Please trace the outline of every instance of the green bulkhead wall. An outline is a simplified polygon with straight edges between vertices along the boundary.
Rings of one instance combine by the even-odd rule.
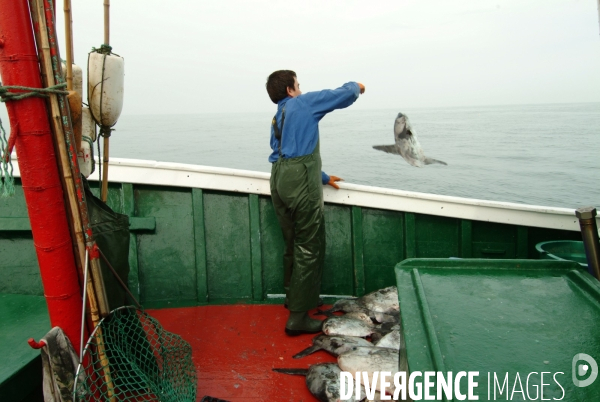
[[[358,285],[358,294],[364,294],[396,283],[394,273],[389,270],[390,261],[403,261],[406,257],[405,214],[400,212],[353,207],[354,221],[353,236],[356,240],[356,252],[355,271],[363,271],[357,275],[357,279],[363,278],[364,285]]]
[[[267,296],[284,293],[282,265],[283,239],[269,196],[198,189],[126,184],[112,184],[109,189],[108,205],[117,212],[129,215],[131,233],[129,263],[130,267],[129,284],[132,293],[147,307],[169,307],[215,303],[232,303],[281,302]],[[394,266],[405,258],[538,258],[534,244],[550,240],[581,240],[579,232],[543,229],[342,205],[325,204],[327,246],[322,289],[323,294],[358,296],[395,283]],[[18,184],[16,197],[0,199],[0,293],[43,295],[34,247],[22,191]]]
[[[163,188],[158,191],[154,188],[140,187],[134,191],[136,210],[136,215],[142,217],[154,217],[156,221],[156,228],[153,232],[137,234],[137,252],[140,299],[142,303],[149,301],[167,304],[172,301],[196,300],[196,270],[194,252],[194,215],[192,207],[192,193],[188,189],[170,188]]]
[[[355,294],[354,287],[354,276],[352,252],[353,252],[351,234],[352,227],[351,214],[351,208],[346,206],[332,205],[326,205],[325,210],[326,244],[326,249],[321,290],[321,294],[351,295]]]
[[[33,243],[32,234],[22,188],[18,180],[15,187],[15,196],[5,198],[0,196],[0,293],[8,293],[26,295],[43,295],[43,289],[36,254]]]
[[[204,221],[206,245],[206,261],[207,283],[209,300],[232,299],[252,299],[252,265],[250,247],[250,232],[249,199],[248,195],[211,193],[204,193]]]

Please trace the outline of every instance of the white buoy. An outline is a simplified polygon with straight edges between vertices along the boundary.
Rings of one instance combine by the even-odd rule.
[[[77,92],[83,100],[83,77],[82,68],[75,64],[72,64],[72,70],[73,90]],[[66,82],[66,61],[62,60],[62,72],[63,78]]]
[[[84,106],[82,109],[82,137],[86,137],[90,139],[94,143],[96,141],[96,137],[95,124],[92,118],[91,112],[89,108]]]
[[[80,172],[84,177],[88,178],[92,174],[94,170],[93,149],[87,137],[83,137],[81,147],[78,153],[78,161]]]
[[[124,58],[117,56],[93,52],[89,54],[88,63],[88,101],[93,117],[101,126],[110,127],[115,125],[121,113],[123,105],[124,83]]]
[[[83,106],[82,111],[82,140],[80,149],[78,151],[78,162],[81,175],[82,174],[87,178],[92,174],[95,169],[93,157],[93,144],[96,139],[95,124],[92,118],[89,108]]]

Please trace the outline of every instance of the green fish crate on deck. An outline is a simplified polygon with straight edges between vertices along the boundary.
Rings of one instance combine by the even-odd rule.
[[[443,372],[446,377],[448,372],[480,372],[475,379],[474,395],[478,395],[480,400],[506,400],[507,393],[512,400],[531,400],[538,391],[538,401],[543,383],[544,398],[569,401],[600,400],[600,377],[587,386],[576,386],[594,377],[594,362],[600,362],[600,283],[576,262],[543,260],[433,259],[407,259],[395,266],[404,340],[406,345],[405,354],[410,372]],[[467,396],[467,377],[460,382],[461,393]],[[499,390],[507,378],[503,393]],[[435,384],[431,394],[437,394]],[[495,378],[500,386],[495,385]]]

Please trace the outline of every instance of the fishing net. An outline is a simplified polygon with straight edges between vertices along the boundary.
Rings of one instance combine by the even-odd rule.
[[[79,365],[74,388],[74,401],[170,401],[196,401],[197,374],[192,359],[192,347],[178,335],[165,331],[157,321],[144,312],[133,307],[123,307],[113,311],[100,322],[90,337],[83,354],[83,363]]]

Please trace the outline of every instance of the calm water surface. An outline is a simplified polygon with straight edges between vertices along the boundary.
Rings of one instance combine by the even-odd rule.
[[[350,108],[328,114],[320,124],[323,169],[327,173],[342,177],[348,182],[366,185],[437,194],[539,205],[574,208],[591,205],[600,207],[600,103],[536,105],[389,110],[354,110]],[[111,138],[111,156],[185,163],[270,172],[269,155],[269,130],[272,113],[122,116]],[[393,122],[399,111],[408,115],[426,155],[447,162],[448,166],[434,165],[418,168],[408,165],[401,157],[374,150],[372,145],[393,144]]]

